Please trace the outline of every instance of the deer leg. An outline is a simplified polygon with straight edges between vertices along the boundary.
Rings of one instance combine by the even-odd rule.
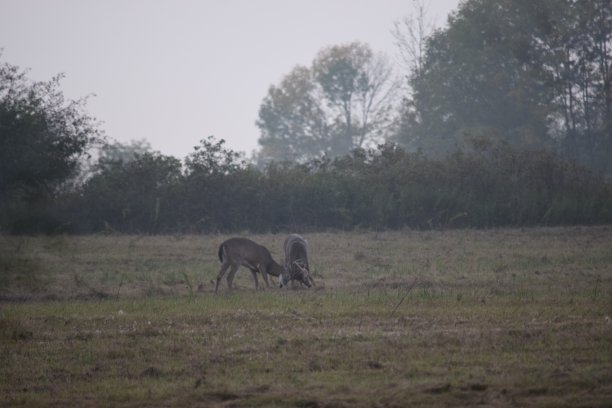
[[[232,284],[234,277],[234,276],[240,265],[238,264],[232,264],[229,272],[227,277],[227,281],[229,289],[232,289]]]
[[[257,269],[260,273],[261,271],[261,276],[263,276],[264,280],[265,283],[266,281],[266,287],[269,288],[270,286],[270,282],[268,282],[268,271],[265,266],[260,264],[261,265],[257,265]]]
[[[267,288],[271,287],[270,286],[269,283],[268,276],[267,272],[265,268],[263,268],[262,270],[261,268],[261,273],[265,282]]]
[[[257,274],[257,270],[255,269],[250,269],[251,272],[255,282],[255,287],[257,291],[259,287],[259,286]]]
[[[217,292],[219,284],[223,276],[231,264],[229,263],[223,262],[225,263],[222,263],[221,267],[216,280],[215,293]]]

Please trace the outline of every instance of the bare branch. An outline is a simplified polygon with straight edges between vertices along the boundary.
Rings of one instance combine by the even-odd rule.
[[[399,50],[401,58],[407,69],[412,73],[417,76],[421,74],[426,50],[426,41],[435,28],[435,20],[429,17],[429,2],[426,0],[412,0],[412,13],[395,23],[392,33],[395,39],[395,43]]]

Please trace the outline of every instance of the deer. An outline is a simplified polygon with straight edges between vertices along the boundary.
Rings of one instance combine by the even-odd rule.
[[[232,283],[235,275],[240,266],[243,266],[250,270],[254,279],[256,291],[259,287],[257,272],[261,273],[265,282],[267,287],[269,287],[268,274],[277,277],[286,274],[285,268],[275,261],[267,248],[253,241],[246,238],[231,238],[220,244],[218,251],[218,256],[221,263],[221,267],[216,280],[215,293],[217,293],[220,281],[228,269],[227,283],[230,290],[232,289]]]
[[[314,281],[311,276],[309,268],[308,253],[308,243],[303,237],[297,234],[290,234],[284,241],[285,263],[283,273],[281,273],[279,280],[279,287],[281,288],[292,281],[297,281],[305,285],[309,288],[314,285]]]

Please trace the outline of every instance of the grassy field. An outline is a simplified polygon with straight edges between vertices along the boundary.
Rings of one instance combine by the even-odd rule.
[[[520,230],[334,233],[308,233],[316,289],[256,290],[249,272],[241,268],[236,278],[237,289],[230,292],[224,282],[216,296],[213,282],[219,266],[215,250],[227,236],[111,236],[0,237],[0,406],[269,406],[290,407],[453,406],[612,407],[612,227],[575,227]],[[279,261],[284,235],[245,235],[267,246]]]

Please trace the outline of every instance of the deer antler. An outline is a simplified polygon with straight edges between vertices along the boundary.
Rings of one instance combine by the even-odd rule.
[[[304,268],[300,263],[299,260],[295,260],[293,263],[308,280],[313,286],[317,286],[316,285],[308,269]]]

